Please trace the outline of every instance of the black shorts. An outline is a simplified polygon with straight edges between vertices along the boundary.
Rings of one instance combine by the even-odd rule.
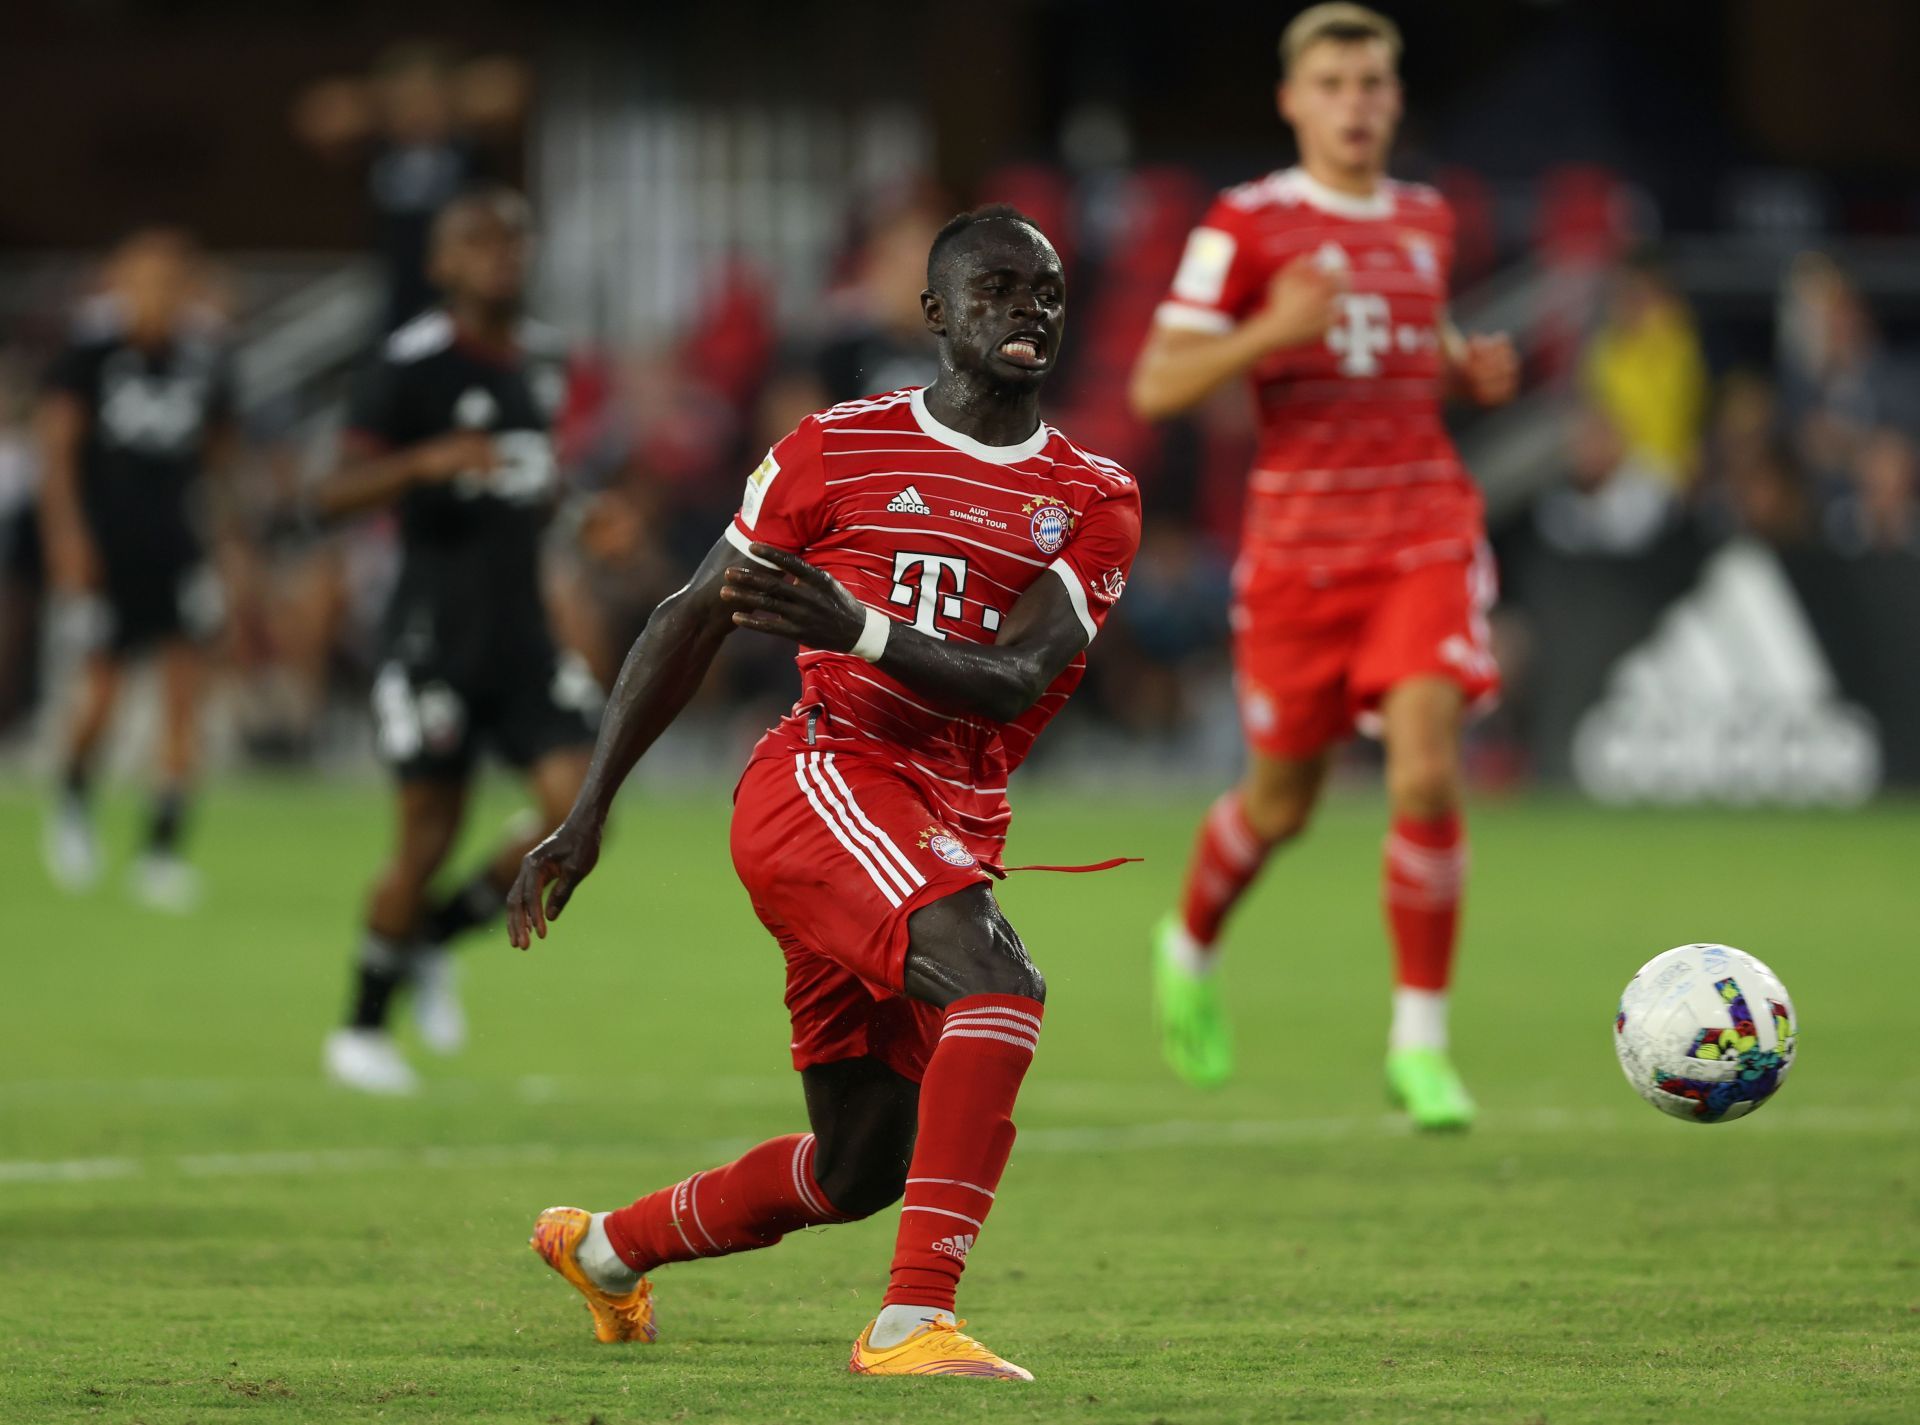
[[[224,599],[216,570],[200,556],[158,557],[144,553],[123,554],[102,550],[104,620],[99,645],[116,656],[132,655],[160,642],[179,639],[202,643],[218,633],[224,620]]]
[[[27,504],[0,519],[0,573],[8,580],[32,589],[40,589],[45,583],[44,553],[37,510],[33,504]]]
[[[519,650],[501,649],[493,672],[483,678],[393,659],[382,664],[373,684],[372,699],[379,754],[401,780],[458,780],[470,774],[482,743],[515,768],[525,770],[552,752],[569,748],[590,748],[596,736],[603,695],[585,665],[575,654],[556,654],[548,644]]]

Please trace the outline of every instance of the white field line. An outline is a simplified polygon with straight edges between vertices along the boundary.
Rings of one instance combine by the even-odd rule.
[[[0,1160],[0,1186],[175,1176],[194,1178],[335,1176],[424,1169],[467,1170],[494,1167],[543,1166],[571,1158],[670,1154],[696,1161],[735,1156],[754,1140],[735,1138],[597,1147],[535,1143],[414,1148],[370,1148],[267,1150],[51,1160]],[[1019,1134],[1019,1152],[1076,1155],[1188,1148],[1243,1148],[1347,1138],[1410,1136],[1411,1131],[1398,1115],[1356,1116],[1309,1119],[1176,1120],[1151,1123],[1030,1129]],[[1920,1126],[1920,1113],[1896,1109],[1777,1109],[1744,1121],[1738,1131],[1797,1134],[1906,1132]],[[1647,1115],[1542,1110],[1484,1117],[1481,1135],[1494,1138],[1509,1134],[1598,1134],[1639,1123],[1651,1126]]]

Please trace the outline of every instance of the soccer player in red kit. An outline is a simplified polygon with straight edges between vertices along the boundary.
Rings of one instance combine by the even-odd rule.
[[[1282,37],[1278,109],[1298,138],[1300,164],[1223,193],[1191,239],[1131,380],[1131,405],[1145,419],[1186,411],[1236,376],[1251,379],[1260,425],[1231,610],[1239,702],[1251,759],[1242,783],[1217,801],[1200,828],[1181,906],[1155,937],[1155,996],[1164,1053],[1176,1071],[1195,1084],[1221,1083],[1231,1072],[1230,1041],[1215,974],[1221,925],[1273,850],[1305,830],[1324,784],[1332,752],[1362,718],[1377,717],[1386,744],[1390,821],[1382,888],[1397,970],[1387,1069],[1390,1091],[1420,1127],[1466,1127],[1475,1111],[1447,1056],[1447,1000],[1466,857],[1461,821],[1460,735],[1465,711],[1498,689],[1484,619],[1493,581],[1484,549],[1482,502],[1442,424],[1443,395],[1494,405],[1512,397],[1519,371],[1505,337],[1462,338],[1446,314],[1453,219],[1433,189],[1388,180],[1384,167],[1401,111],[1397,27],[1358,4],[1320,4],[1299,14]]]
[[[769,1246],[794,1229],[867,1217],[904,1197],[885,1305],[852,1349],[855,1373],[1032,1378],[961,1332],[953,1314],[957,1282],[987,1218],[1015,1136],[1010,1112],[1043,1025],[1044,982],[991,894],[1008,827],[1007,780],[1082,677],[1085,650],[1121,593],[1139,541],[1140,505],[1132,478],[1039,420],[1038,395],[1061,346],[1065,284],[1053,246],[1013,209],[987,208],[952,220],[933,241],[922,307],[941,359],[934,384],[844,403],[805,419],[752,473],[740,511],[686,587],[661,605],[628,655],[605,716],[584,790],[563,825],[527,857],[509,900],[510,936],[523,949],[556,918],[597,858],[603,822],[618,784],[697,689],[722,639],[742,627],[796,642],[804,689],[792,712],[761,740],[737,788],[731,842],[736,871],[785,958],[794,1065],[801,1072],[810,1131],[775,1139],[609,1213],[551,1208],[537,1220],[533,1247],[589,1300],[600,1341],[655,1339],[649,1274],[666,1264]]]

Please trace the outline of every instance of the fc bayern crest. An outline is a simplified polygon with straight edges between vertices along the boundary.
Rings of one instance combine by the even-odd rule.
[[[1031,532],[1034,543],[1042,553],[1050,555],[1057,553],[1064,545],[1071,528],[1072,512],[1067,506],[1055,503],[1041,503],[1032,511]]]
[[[1438,259],[1432,242],[1421,236],[1408,236],[1403,239],[1410,263],[1419,275],[1429,280],[1435,280],[1438,275]]]
[[[941,860],[953,866],[963,868],[976,865],[977,859],[958,838],[937,826],[927,827],[920,837],[920,845],[929,850]]]

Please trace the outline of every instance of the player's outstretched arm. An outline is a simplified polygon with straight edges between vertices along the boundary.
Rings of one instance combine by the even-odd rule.
[[[587,775],[571,811],[561,826],[527,854],[507,898],[508,937],[517,948],[527,949],[534,935],[545,937],[548,921],[558,918],[573,892],[597,863],[602,833],[616,791],[642,755],[681,712],[702,683],[722,643],[734,627],[721,595],[726,567],[736,552],[724,538],[711,550],[687,585],[660,603],[626,657],[604,713]]]
[[[1041,577],[1015,603],[992,646],[939,639],[867,609],[829,574],[787,551],[755,543],[751,552],[773,569],[726,568],[723,596],[735,625],[787,638],[810,647],[861,653],[906,686],[955,711],[981,714],[997,721],[1012,721],[1033,706],[1089,640],[1061,578]]]
[[[1155,324],[1133,368],[1128,391],[1129,405],[1136,417],[1150,421],[1168,419],[1190,409],[1270,353],[1318,340],[1332,324],[1336,299],[1347,283],[1344,273],[1319,268],[1311,258],[1298,258],[1276,274],[1269,285],[1264,305],[1230,330],[1216,333]]]
[[[456,431],[386,454],[345,462],[320,481],[312,496],[311,513],[321,518],[336,518],[393,503],[415,485],[448,481],[465,472],[488,472],[498,462],[493,438],[479,431]]]

